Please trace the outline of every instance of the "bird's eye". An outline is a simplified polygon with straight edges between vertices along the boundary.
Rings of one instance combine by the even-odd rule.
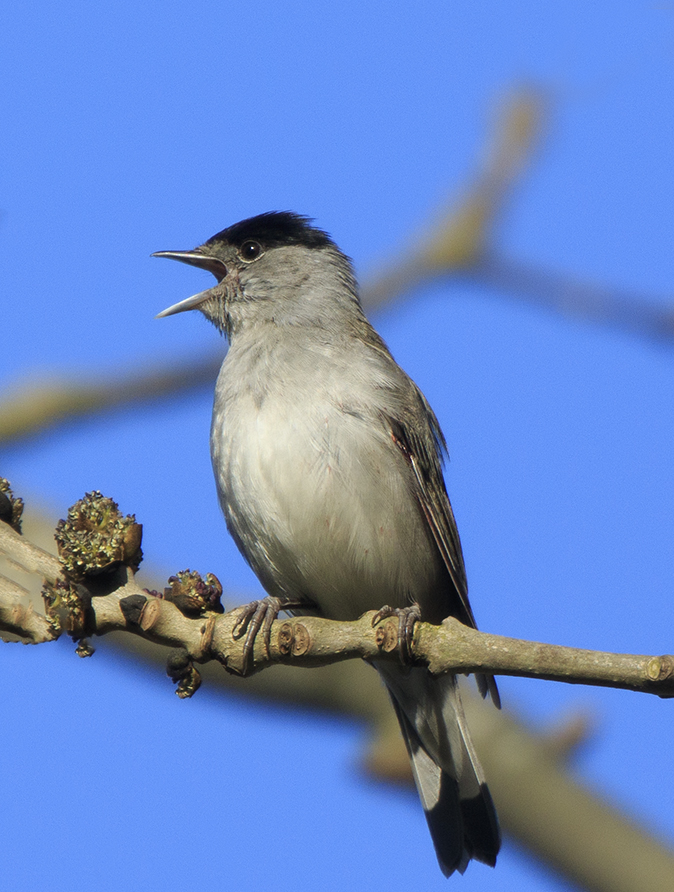
[[[251,240],[246,240],[241,246],[239,252],[241,258],[245,261],[253,261],[259,257],[262,252],[262,247],[257,241]]]

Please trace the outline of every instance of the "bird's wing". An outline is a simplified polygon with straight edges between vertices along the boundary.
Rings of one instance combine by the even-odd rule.
[[[420,410],[410,418],[387,418],[393,440],[413,472],[415,495],[449,575],[453,590],[452,614],[465,624],[476,629],[476,622],[468,599],[465,567],[456,522],[446,489],[442,472],[441,457],[446,445],[436,417],[420,390],[410,381]]]
[[[410,379],[419,410],[411,418],[387,418],[393,440],[409,464],[413,473],[416,499],[424,516],[445,566],[452,584],[451,601],[451,614],[469,627],[478,628],[468,597],[466,573],[456,522],[446,488],[442,471],[442,455],[446,450],[446,444],[436,416],[422,393]],[[500,697],[493,677],[477,674],[476,678],[480,692],[484,697],[488,691],[494,703],[500,708]]]

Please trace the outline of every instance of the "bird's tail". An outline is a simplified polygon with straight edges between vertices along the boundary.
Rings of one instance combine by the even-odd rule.
[[[456,870],[463,873],[472,858],[494,867],[501,842],[497,815],[468,731],[455,676],[448,675],[433,678],[424,668],[404,669],[389,663],[376,665],[385,682],[391,696],[410,757],[415,781],[426,816],[440,866],[447,877]]]

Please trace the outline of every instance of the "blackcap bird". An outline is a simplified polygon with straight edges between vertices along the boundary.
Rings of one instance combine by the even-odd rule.
[[[271,212],[232,225],[193,250],[156,253],[212,272],[218,284],[161,312],[160,317],[197,308],[227,337],[230,345],[217,380],[210,438],[211,456],[220,503],[231,535],[269,596],[245,609],[240,624],[249,654],[258,629],[267,634],[280,608],[349,621],[382,606],[378,617],[398,614],[403,647],[417,619],[436,624],[449,615],[474,628],[460,541],[441,470],[445,442],[436,417],[420,390],[398,365],[363,313],[351,263],[326,234],[304,217],[288,212]],[[389,691],[412,763],[413,771],[442,872],[464,871],[472,857],[493,866],[501,843],[497,815],[467,728],[454,675],[432,676],[425,667],[384,661],[374,663]],[[477,685],[499,705],[494,678],[481,676]]]

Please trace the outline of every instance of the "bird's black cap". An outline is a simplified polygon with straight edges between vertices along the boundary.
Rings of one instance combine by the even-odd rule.
[[[275,211],[261,214],[241,221],[221,231],[208,240],[205,246],[224,241],[238,247],[248,240],[258,241],[265,249],[282,246],[299,245],[312,249],[335,246],[329,235],[322,230],[313,226],[311,218],[286,211]]]

